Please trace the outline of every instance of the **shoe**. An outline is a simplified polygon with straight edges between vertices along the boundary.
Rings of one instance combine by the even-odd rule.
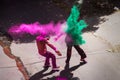
[[[81,58],[82,63],[87,63],[87,61],[83,58],[82,60]]]
[[[85,61],[85,58],[82,58],[79,60],[84,61]]]
[[[52,67],[50,65],[46,65],[42,67],[47,68]]]
[[[88,56],[84,55],[80,57],[82,58],[79,60],[84,61],[86,60],[84,59]]]
[[[52,71],[59,71],[60,66],[58,66],[54,68],[53,67]]]

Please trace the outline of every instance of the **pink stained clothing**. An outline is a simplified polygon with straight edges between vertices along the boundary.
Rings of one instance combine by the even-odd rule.
[[[56,50],[56,49],[53,45],[48,42],[46,38],[39,36],[36,38],[36,40],[38,51],[40,55],[44,55],[47,51],[47,49],[46,44],[54,50]]]
[[[51,44],[47,41],[48,39],[41,36],[38,36],[36,39],[37,46],[39,54],[45,57],[46,59],[45,58],[45,62],[44,66],[50,66],[50,58],[52,61],[52,66],[53,68],[57,68],[56,62],[56,58],[55,55],[48,51],[47,50],[46,44],[50,47],[56,51],[56,48]]]
[[[46,45],[47,41],[47,40],[41,37],[37,37],[36,40],[38,51],[40,55],[44,55],[46,53],[47,49]]]

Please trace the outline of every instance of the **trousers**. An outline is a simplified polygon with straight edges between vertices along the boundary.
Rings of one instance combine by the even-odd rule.
[[[47,59],[45,59],[45,64],[43,65],[48,66],[50,65],[50,57],[52,61],[52,67],[54,68],[58,67],[56,65],[56,59],[55,55],[48,51],[43,55],[41,56],[43,56]]]
[[[74,47],[77,51],[81,58],[82,59],[86,58],[87,57],[84,51],[83,52],[83,48],[82,50],[79,45],[67,45],[67,56],[66,63],[69,63],[71,56],[72,51],[72,47]]]

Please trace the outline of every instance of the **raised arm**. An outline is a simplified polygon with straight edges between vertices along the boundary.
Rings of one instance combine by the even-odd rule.
[[[49,47],[50,47],[60,56],[63,54],[59,53],[61,52],[57,50],[56,47],[55,47],[47,41],[46,42]]]
[[[63,35],[66,33],[61,33],[57,35],[54,39],[56,41]]]

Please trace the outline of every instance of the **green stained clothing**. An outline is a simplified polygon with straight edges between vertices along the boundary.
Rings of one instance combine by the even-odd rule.
[[[70,41],[73,41],[69,43],[72,43],[74,45],[82,44],[85,43],[85,42],[82,37],[81,34],[82,36],[82,30],[87,27],[87,25],[84,20],[82,20],[78,21],[80,13],[76,5],[74,5],[71,10],[70,16],[68,17],[67,22],[68,28],[66,30],[67,36],[68,34],[70,38],[68,39],[73,39]]]

